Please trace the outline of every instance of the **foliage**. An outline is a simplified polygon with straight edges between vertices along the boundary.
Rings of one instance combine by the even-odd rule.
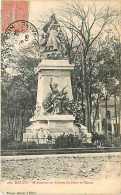
[[[12,135],[16,140],[18,137],[22,140],[23,131],[29,123],[29,119],[33,114],[35,108],[36,100],[36,99],[37,78],[34,72],[34,68],[38,65],[39,61],[39,60],[35,58],[32,54],[28,53],[27,52],[25,47],[22,51],[16,51],[14,47],[11,48],[12,44],[9,43],[9,38],[7,42],[6,40],[6,36],[3,32],[1,39],[2,46],[1,47],[1,73],[2,83],[1,90],[2,94],[1,98],[2,104],[1,103],[2,119],[2,136],[6,137],[6,134],[12,134]]]
[[[14,142],[14,139],[12,135],[8,135],[8,136],[5,137],[5,136],[1,138],[1,145],[2,149],[8,149],[8,143],[12,142],[13,140]]]
[[[111,139],[108,137],[106,137],[106,139],[104,143],[103,144],[104,147],[112,147],[113,146],[112,143]]]
[[[92,143],[97,146],[98,145],[102,144],[100,145],[103,146],[105,142],[106,138],[105,139],[104,135],[96,133],[92,133]]]
[[[112,146],[117,147],[121,147],[121,136],[117,137],[116,138],[113,134],[112,139]]]
[[[22,145],[22,142],[20,141],[14,141],[7,144],[7,149],[10,150],[10,149],[13,150],[21,149]]]
[[[111,135],[107,137],[108,136],[101,135],[103,134],[92,133],[92,141],[93,145],[98,146],[99,145],[103,147],[120,147],[121,145],[120,141],[120,137],[116,138],[118,137],[115,137],[115,135]]]
[[[81,147],[82,141],[83,140],[79,139],[79,137],[75,135],[71,134],[67,134],[67,135],[64,134],[59,136],[55,139],[55,147],[58,148],[72,148]]]
[[[12,151],[16,150],[31,149],[43,149],[48,148],[46,149],[55,148],[55,145],[50,143],[48,144],[37,144],[36,142],[32,141],[24,142],[8,138],[9,139],[2,138],[2,150],[14,150]]]
[[[87,135],[84,133],[85,132],[80,129],[79,133],[80,131],[80,138],[82,141],[82,143],[87,143]]]

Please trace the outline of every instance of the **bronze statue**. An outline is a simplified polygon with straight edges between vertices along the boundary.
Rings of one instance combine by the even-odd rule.
[[[49,38],[48,36],[47,47],[47,51],[60,51],[61,49],[61,44],[60,40],[58,36],[58,25],[54,24],[51,24],[49,29],[48,30]]]
[[[52,14],[49,19],[49,21],[43,28],[43,33],[41,34],[40,47],[40,52],[42,53],[51,52],[44,56],[48,57],[46,58],[51,58],[53,59],[65,57],[67,53],[66,51],[64,35],[63,34],[59,24],[58,23],[55,17],[55,14]]]
[[[41,34],[40,45],[40,52],[42,53],[46,51],[47,38],[45,34],[43,33]]]
[[[68,86],[65,86],[60,92],[58,89],[58,85],[57,83],[53,83],[52,77],[50,81],[50,86],[52,93],[51,105],[44,111],[47,112],[52,109],[51,115],[52,114],[61,114],[63,113],[64,105],[64,101],[66,100],[66,96],[67,92],[64,92],[64,89]]]

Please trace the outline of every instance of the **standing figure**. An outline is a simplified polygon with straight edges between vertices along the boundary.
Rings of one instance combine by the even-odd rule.
[[[46,44],[47,48],[47,51],[60,51],[61,49],[61,44],[60,40],[58,36],[58,24],[51,24],[49,29],[48,30],[49,38],[48,36],[47,46]]]
[[[43,52],[45,52],[46,48],[47,40],[46,36],[43,32],[41,35],[40,44],[40,50],[41,54]]]

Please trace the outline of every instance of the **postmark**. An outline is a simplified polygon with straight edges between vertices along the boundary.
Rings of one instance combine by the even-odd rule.
[[[34,46],[38,45],[39,47],[39,34],[37,28],[33,25],[35,24],[30,23],[29,21],[23,20],[17,20],[19,21],[15,21],[8,26],[5,31],[6,37],[6,41],[9,41],[10,44],[14,45],[15,49],[20,49],[22,47],[28,47],[33,45]]]

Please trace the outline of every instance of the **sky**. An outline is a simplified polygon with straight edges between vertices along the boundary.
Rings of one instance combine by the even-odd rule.
[[[70,2],[73,0],[30,0],[29,17],[29,22],[33,23],[37,28],[40,28],[41,25],[39,21],[38,23],[37,20],[45,21],[45,19],[49,18],[53,12],[56,14],[56,18],[58,19],[58,10],[65,6],[65,4]],[[119,0],[109,0],[107,1],[103,0],[97,1],[99,0],[81,0],[83,1],[79,0],[82,4],[84,3],[86,5],[90,4],[95,3],[97,11],[99,9],[101,9],[101,7],[105,7],[106,5],[107,4],[113,7],[114,8],[118,9],[120,8],[121,10],[121,1]]]
[[[30,9],[29,18],[30,20],[34,18],[37,18],[39,16],[44,15],[42,16],[52,14],[52,9],[53,11],[57,9],[61,6],[65,4],[64,3],[67,1],[63,0],[44,0],[36,1],[30,0]]]
[[[30,20],[33,20],[33,18],[37,18],[42,15],[49,15],[50,13],[50,16],[52,12],[51,10],[55,11],[62,6],[64,6],[65,3],[68,3],[72,1],[70,0],[30,0],[30,11],[29,16]],[[93,3],[94,1],[98,10],[99,9],[103,6],[107,4],[111,5],[111,3],[113,7],[115,7],[119,8],[119,5],[121,9],[121,1],[119,0],[111,0],[107,1],[103,0],[99,1],[95,0],[96,1],[88,0],[90,1],[86,0],[84,1],[78,0],[82,2],[83,2],[88,5],[89,4]]]

